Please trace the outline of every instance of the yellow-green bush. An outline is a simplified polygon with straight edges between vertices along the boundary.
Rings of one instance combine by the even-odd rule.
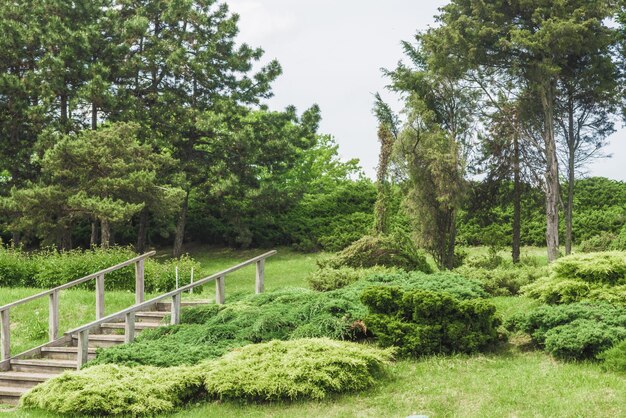
[[[123,415],[127,416],[152,415],[168,413],[190,400],[200,400],[204,395],[202,376],[199,369],[189,368],[178,368],[162,369],[151,367],[142,367],[132,368],[114,365],[105,365],[90,368],[77,372],[67,372],[32,389],[21,400],[21,406],[25,408],[36,408],[60,414],[97,416],[106,415]]]
[[[397,270],[380,267],[374,267],[366,269],[346,267],[335,268],[329,267],[324,267],[315,271],[308,276],[307,280],[311,288],[318,291],[330,291],[342,288],[363,279],[372,274],[395,273]]]
[[[386,363],[391,360],[393,351],[380,349],[367,345],[323,339],[302,339],[290,341],[273,341],[268,343],[252,345],[237,349],[217,360],[206,364],[205,387],[210,397],[239,400],[268,401],[306,399],[322,399],[332,394],[356,391],[368,388],[384,373]]]

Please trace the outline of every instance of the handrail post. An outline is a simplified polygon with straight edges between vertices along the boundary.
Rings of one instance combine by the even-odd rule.
[[[125,334],[124,339],[125,343],[130,343],[134,341],[135,337],[135,312],[131,312],[126,314],[125,321]]]
[[[221,305],[225,303],[225,276],[220,276],[215,280],[216,290],[216,304],[217,304]]]
[[[105,313],[105,275],[103,274],[96,277],[96,319],[100,319],[104,317]]]
[[[58,336],[59,322],[59,291],[53,291],[49,296],[49,324],[48,328],[49,334],[49,341],[51,342],[56,340]]]
[[[178,293],[173,295],[172,299],[171,312],[171,323],[172,325],[176,325],[180,324],[180,319],[181,299],[181,295],[182,294]]]
[[[264,277],[265,259],[262,259],[256,262],[256,294],[259,294],[264,292]]]
[[[135,265],[136,285],[135,290],[136,288],[136,296],[135,300],[137,305],[144,302],[145,295],[144,291],[145,287],[144,274],[145,276],[144,262],[146,260],[142,259],[137,261]]]
[[[0,311],[0,371],[7,371],[10,367],[9,358],[10,360],[10,330],[9,309]]]
[[[77,362],[77,370],[79,370],[87,363],[88,359],[89,332],[89,328],[78,333],[78,342],[77,347],[78,345]]]

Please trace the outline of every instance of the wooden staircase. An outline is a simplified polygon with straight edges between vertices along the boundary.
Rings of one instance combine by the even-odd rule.
[[[210,301],[181,301],[181,294],[215,280],[216,288],[216,303],[224,304],[224,289],[225,275],[256,262],[256,293],[262,293],[264,288],[264,260],[277,252],[272,251],[200,280],[145,302],[143,300],[143,260],[153,252],[137,258],[43,293],[0,307],[0,346],[1,350],[0,363],[0,404],[17,405],[21,396],[31,388],[66,371],[79,370],[85,362],[95,358],[97,349],[111,347],[133,341],[137,332],[180,323],[180,307],[195,306],[211,303]],[[10,356],[10,337],[9,308],[44,296],[50,296],[50,342],[13,357]],[[58,291],[83,283],[90,278],[97,278],[96,301],[97,320],[68,332],[62,338],[57,338],[58,320]],[[142,294],[137,293],[136,304],[114,314],[104,317],[104,273],[124,267],[131,263],[141,263],[137,270],[137,287]],[[171,302],[164,299],[171,298]]]

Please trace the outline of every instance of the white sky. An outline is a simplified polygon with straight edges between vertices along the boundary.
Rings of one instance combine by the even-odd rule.
[[[340,153],[343,159],[359,158],[366,173],[373,178],[378,156],[378,143],[376,133],[376,120],[372,114],[373,94],[378,91],[398,110],[402,107],[394,95],[385,91],[386,82],[379,68],[392,68],[403,58],[400,40],[411,40],[416,31],[424,29],[433,24],[437,9],[445,4],[444,0],[226,0],[232,11],[240,13],[240,41],[266,50],[265,60],[277,58],[283,68],[283,74],[274,84],[275,97],[268,102],[273,109],[281,109],[293,103],[300,112],[316,103],[321,107],[323,119],[320,132],[333,135],[340,146]],[[626,180],[626,129],[622,129],[611,138],[611,144],[606,150],[613,158],[600,160],[591,165],[588,174]]]

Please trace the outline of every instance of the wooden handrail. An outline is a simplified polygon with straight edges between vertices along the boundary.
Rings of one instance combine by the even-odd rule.
[[[6,370],[9,366],[8,362],[11,357],[10,350],[10,321],[9,317],[11,308],[45,297],[49,297],[49,321],[48,319],[49,341],[51,342],[57,339],[59,324],[59,295],[61,291],[87,282],[96,278],[96,318],[99,319],[104,316],[104,284],[105,274],[115,271],[133,264],[135,265],[135,299],[137,304],[142,303],[145,297],[144,292],[144,269],[145,259],[157,253],[152,251],[70,282],[8,304],[0,307],[0,371]]]
[[[52,294],[84,283],[105,274],[110,273],[138,262],[156,254],[156,251],[152,251],[124,262],[97,272],[76,280],[31,296],[22,299],[5,305],[0,307],[0,312],[8,309]]]
[[[128,308],[94,321],[90,323],[67,332],[66,334],[75,334],[95,327],[131,313],[135,313],[147,308],[165,299],[179,295],[193,288],[203,285],[254,263],[258,263],[276,254],[276,250],[271,251],[214,274],[197,281],[151,299],[143,303],[134,305]],[[257,279],[264,280],[263,271],[257,275]],[[257,281],[257,293],[263,293],[259,290],[258,282]]]

